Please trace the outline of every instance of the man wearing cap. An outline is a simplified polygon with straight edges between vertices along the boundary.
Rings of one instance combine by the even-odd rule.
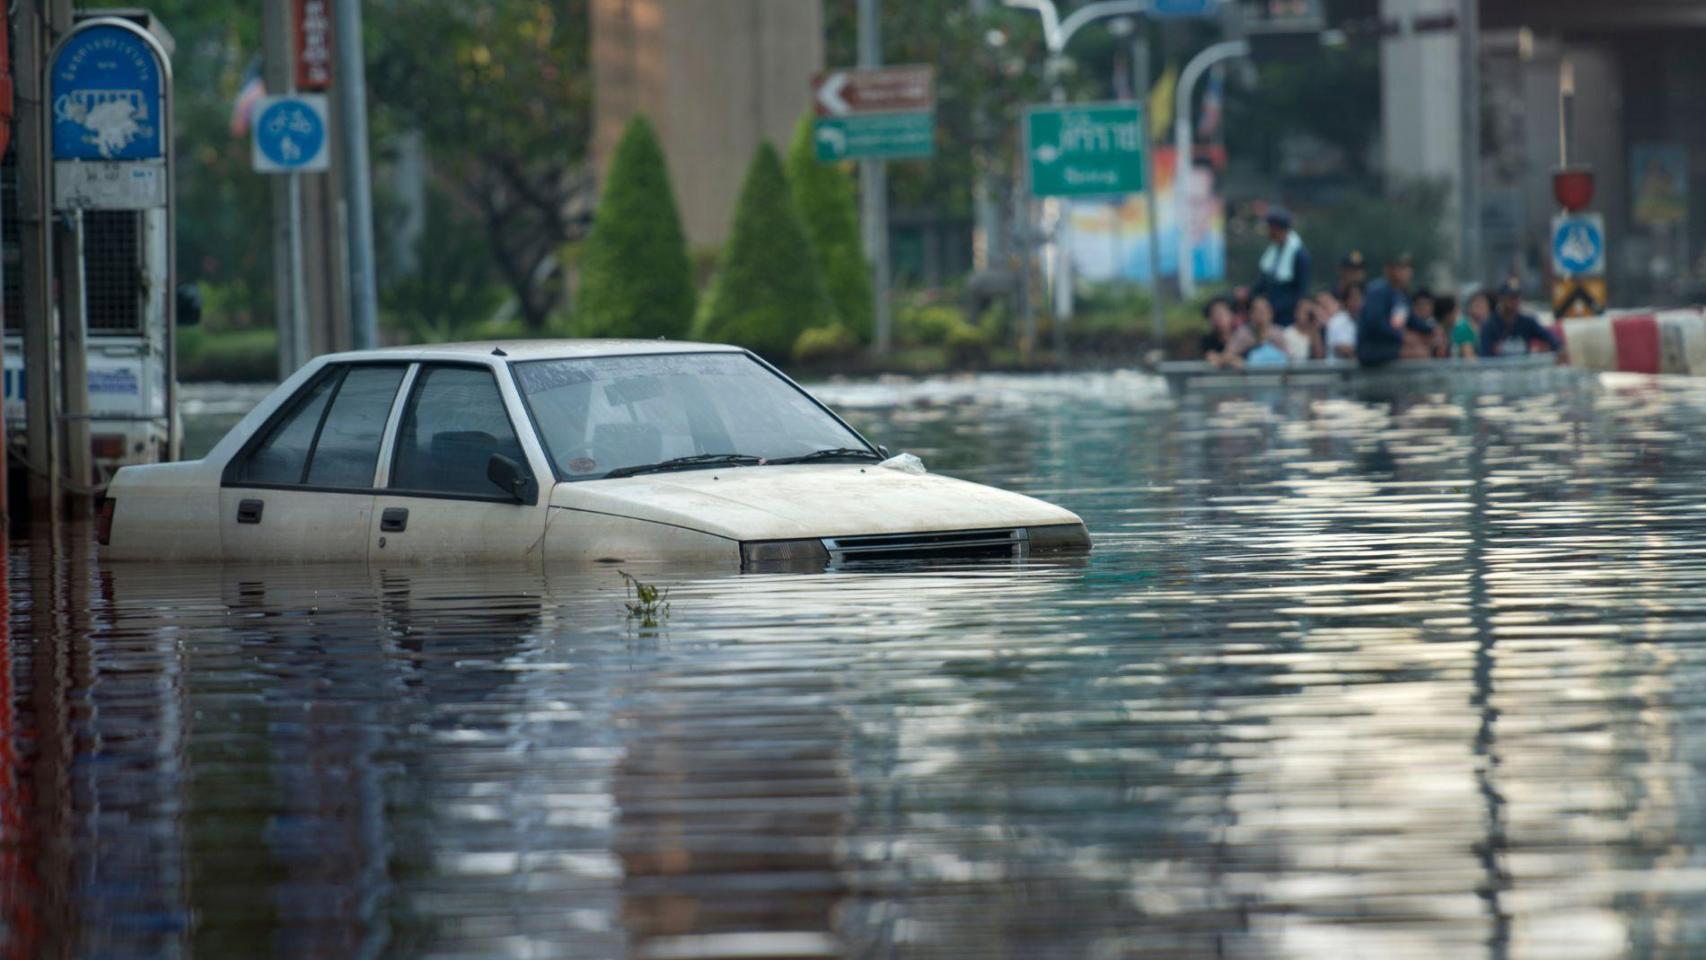
[[[1403,348],[1405,330],[1428,337],[1435,333],[1431,321],[1412,315],[1409,290],[1414,274],[1412,257],[1406,253],[1392,257],[1386,264],[1385,277],[1370,284],[1358,319],[1357,358],[1363,366],[1380,366],[1399,358]]]
[[[1311,257],[1299,236],[1292,228],[1292,218],[1286,210],[1276,207],[1269,211],[1266,220],[1270,242],[1260,260],[1260,275],[1251,293],[1266,296],[1274,308],[1276,324],[1287,328],[1295,321],[1299,302],[1305,297],[1311,277]]]
[[[1535,344],[1545,343],[1553,353],[1562,353],[1562,342],[1558,335],[1544,326],[1533,316],[1521,311],[1522,286],[1517,277],[1511,277],[1501,286],[1496,311],[1481,326],[1481,356],[1486,357],[1520,355],[1529,353]]]
[[[1335,297],[1341,301],[1345,300],[1347,291],[1354,286],[1364,286],[1367,282],[1366,262],[1363,253],[1359,250],[1352,250],[1340,260],[1338,272],[1338,281],[1335,291]]]

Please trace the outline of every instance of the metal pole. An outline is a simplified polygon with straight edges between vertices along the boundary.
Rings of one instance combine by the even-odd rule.
[[[22,0],[15,8],[16,140],[23,324],[30,518],[51,523],[60,517],[61,491],[58,441],[57,312],[51,303],[52,271],[50,200],[48,195],[47,118],[43,109],[47,70],[45,62],[48,3],[43,0]]]
[[[281,383],[307,360],[306,353],[298,353],[299,329],[302,325],[301,288],[297,281],[301,256],[300,207],[295,173],[270,177],[272,215],[271,230],[272,274],[277,345],[278,377]],[[264,82],[269,95],[284,95],[294,91],[294,29],[291,0],[264,0],[263,21]]]
[[[1151,81],[1151,69],[1147,28],[1134,34],[1131,47],[1134,94],[1139,105],[1140,135],[1144,152],[1146,217],[1148,225],[1148,257],[1151,276],[1150,306],[1152,342],[1151,349],[1161,349],[1165,336],[1165,306],[1163,280],[1161,273],[1158,186],[1156,179],[1152,145],[1149,129],[1148,104]],[[1183,185],[1178,174],[1176,158],[1175,191],[1181,190]]]
[[[365,83],[360,0],[334,0],[337,16],[334,33],[337,62],[337,80],[345,149],[344,179],[348,214],[350,278],[354,348],[367,350],[377,345],[377,303]]]
[[[61,369],[64,412],[60,428],[63,436],[66,479],[77,487],[86,487],[94,482],[90,436],[87,355],[87,324],[84,255],[84,214],[80,209],[66,213],[58,234],[58,251],[62,357]],[[72,517],[87,517],[91,505],[87,497],[73,491],[68,500]]]
[[[1064,359],[1069,351],[1065,337],[1065,329],[1073,308],[1070,271],[1070,260],[1066,252],[1070,240],[1069,217],[1069,202],[1060,198],[1053,197],[1043,200],[1044,215],[1052,227],[1052,255],[1053,265],[1050,291],[1052,348],[1058,359]],[[1051,46],[1046,70],[1051,89],[1051,101],[1058,105],[1067,103],[1067,95],[1060,78],[1062,53],[1059,48]],[[1050,43],[1059,43],[1057,31]]]
[[[892,342],[892,324],[890,298],[891,275],[889,254],[886,168],[882,160],[860,160],[861,214],[865,250],[871,266],[874,299],[875,349],[878,354],[888,353]],[[880,0],[858,0],[858,65],[867,68],[881,66]]]
[[[1481,101],[1479,57],[1480,45],[1479,0],[1459,0],[1458,20],[1460,25],[1461,67],[1459,74],[1464,86],[1460,98],[1462,109],[1460,192],[1461,248],[1461,283],[1474,283],[1481,273],[1480,228],[1480,197]]]
[[[1175,202],[1181,227],[1179,276],[1182,297],[1189,299],[1196,295],[1192,239],[1189,230],[1192,223],[1188,179],[1194,154],[1194,121],[1192,103],[1195,86],[1209,69],[1227,60],[1248,55],[1250,46],[1242,39],[1215,44],[1204,49],[1189,61],[1181,72],[1176,92],[1175,115],[1176,185]]]

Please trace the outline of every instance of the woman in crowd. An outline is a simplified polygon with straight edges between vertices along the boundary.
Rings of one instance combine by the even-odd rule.
[[[1279,330],[1275,323],[1275,312],[1271,301],[1265,295],[1257,294],[1250,299],[1250,321],[1248,329],[1255,343],[1243,356],[1246,367],[1268,367],[1285,365],[1290,361]]]
[[[1234,314],[1232,301],[1224,297],[1216,297],[1205,305],[1203,312],[1210,325],[1210,330],[1202,338],[1200,343],[1203,359],[1218,369],[1239,369],[1243,367],[1243,356],[1232,349],[1240,331]]]
[[[1475,359],[1478,355],[1482,327],[1493,311],[1492,295],[1484,290],[1478,290],[1469,297],[1465,315],[1459,318],[1451,333],[1451,356],[1455,358]]]

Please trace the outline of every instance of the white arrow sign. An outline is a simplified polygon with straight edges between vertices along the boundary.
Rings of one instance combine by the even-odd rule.
[[[838,116],[846,116],[851,110],[851,105],[840,95],[850,81],[848,75],[842,71],[828,75],[820,87],[817,96],[819,102],[829,115]]]

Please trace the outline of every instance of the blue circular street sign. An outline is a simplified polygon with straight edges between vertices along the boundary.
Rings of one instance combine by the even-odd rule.
[[[257,149],[266,160],[279,169],[301,169],[314,164],[325,148],[326,134],[324,120],[312,104],[300,98],[282,98],[268,105],[256,120],[254,137]]]
[[[1593,221],[1581,218],[1563,220],[1559,225],[1553,237],[1553,252],[1557,264],[1570,274],[1580,274],[1594,272],[1602,267],[1605,247],[1603,237],[1599,228]]]

